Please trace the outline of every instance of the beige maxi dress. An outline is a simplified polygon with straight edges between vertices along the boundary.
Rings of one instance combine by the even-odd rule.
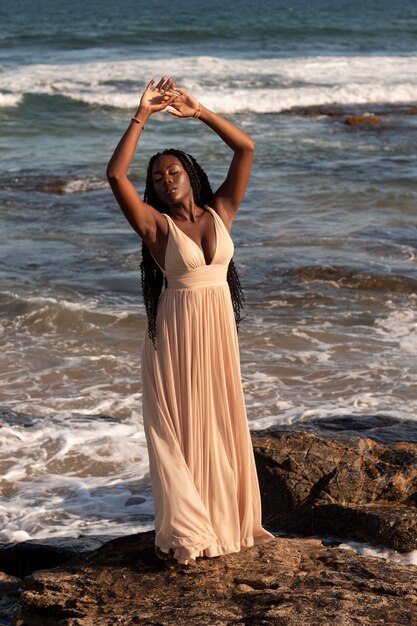
[[[212,208],[205,206],[213,217],[216,236],[216,247],[213,259],[206,265],[203,250],[166,215],[169,231],[164,270],[169,284],[159,299],[157,314],[157,351],[146,333],[141,356],[143,392],[143,417],[149,455],[151,480],[154,498],[156,545],[166,551],[174,548],[174,558],[181,562],[201,556],[214,557],[269,541],[274,537],[261,526],[261,501],[242,388],[238,341],[229,286],[226,279],[228,266],[234,251],[233,242],[220,216]]]

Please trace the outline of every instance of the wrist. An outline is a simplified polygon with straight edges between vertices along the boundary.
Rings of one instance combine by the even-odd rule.
[[[200,117],[202,110],[202,106],[200,102],[197,102],[197,106],[194,113],[192,117],[196,119],[197,119]]]
[[[199,108],[193,116],[195,119],[199,119],[201,121],[206,121],[207,117],[210,115],[211,111],[204,106],[203,104],[199,103]]]
[[[145,122],[151,117],[152,111],[149,109],[145,107],[139,106],[135,113],[134,117],[144,121]]]

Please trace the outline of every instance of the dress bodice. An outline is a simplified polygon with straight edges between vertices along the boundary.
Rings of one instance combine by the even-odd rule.
[[[200,246],[179,228],[168,214],[164,214],[167,219],[169,230],[165,258],[165,271],[158,265],[165,274],[170,288],[188,288],[215,284],[226,281],[227,269],[230,261],[233,256],[234,248],[233,242],[227,229],[221,217],[210,206],[203,207],[210,212],[214,221],[216,239],[214,256],[207,265],[203,250]]]

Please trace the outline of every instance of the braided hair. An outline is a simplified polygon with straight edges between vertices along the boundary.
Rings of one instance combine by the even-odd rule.
[[[196,205],[202,206],[211,204],[214,196],[206,173],[192,156],[182,151],[171,148],[152,156],[148,166],[144,199],[148,203],[161,213],[169,213],[169,208],[159,198],[154,189],[152,173],[153,166],[157,158],[163,155],[173,155],[178,159],[188,175],[193,192]],[[156,319],[158,302],[163,287],[167,287],[168,283],[146,244],[142,240],[141,283],[143,298],[148,320],[148,334],[156,350]],[[229,264],[227,274],[227,281],[229,285],[234,313],[236,326],[239,330],[239,324],[243,319],[240,313],[243,306],[244,296],[233,258]]]

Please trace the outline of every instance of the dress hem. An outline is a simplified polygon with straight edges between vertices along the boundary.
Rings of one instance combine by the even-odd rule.
[[[221,545],[216,541],[208,543],[202,543],[195,545],[168,546],[154,544],[163,551],[167,552],[172,550],[174,551],[173,558],[180,563],[185,563],[194,560],[198,557],[205,557],[212,558],[238,552],[243,548],[247,548],[266,543],[276,538],[273,534],[266,531],[261,535],[254,536],[243,538],[239,541]]]

